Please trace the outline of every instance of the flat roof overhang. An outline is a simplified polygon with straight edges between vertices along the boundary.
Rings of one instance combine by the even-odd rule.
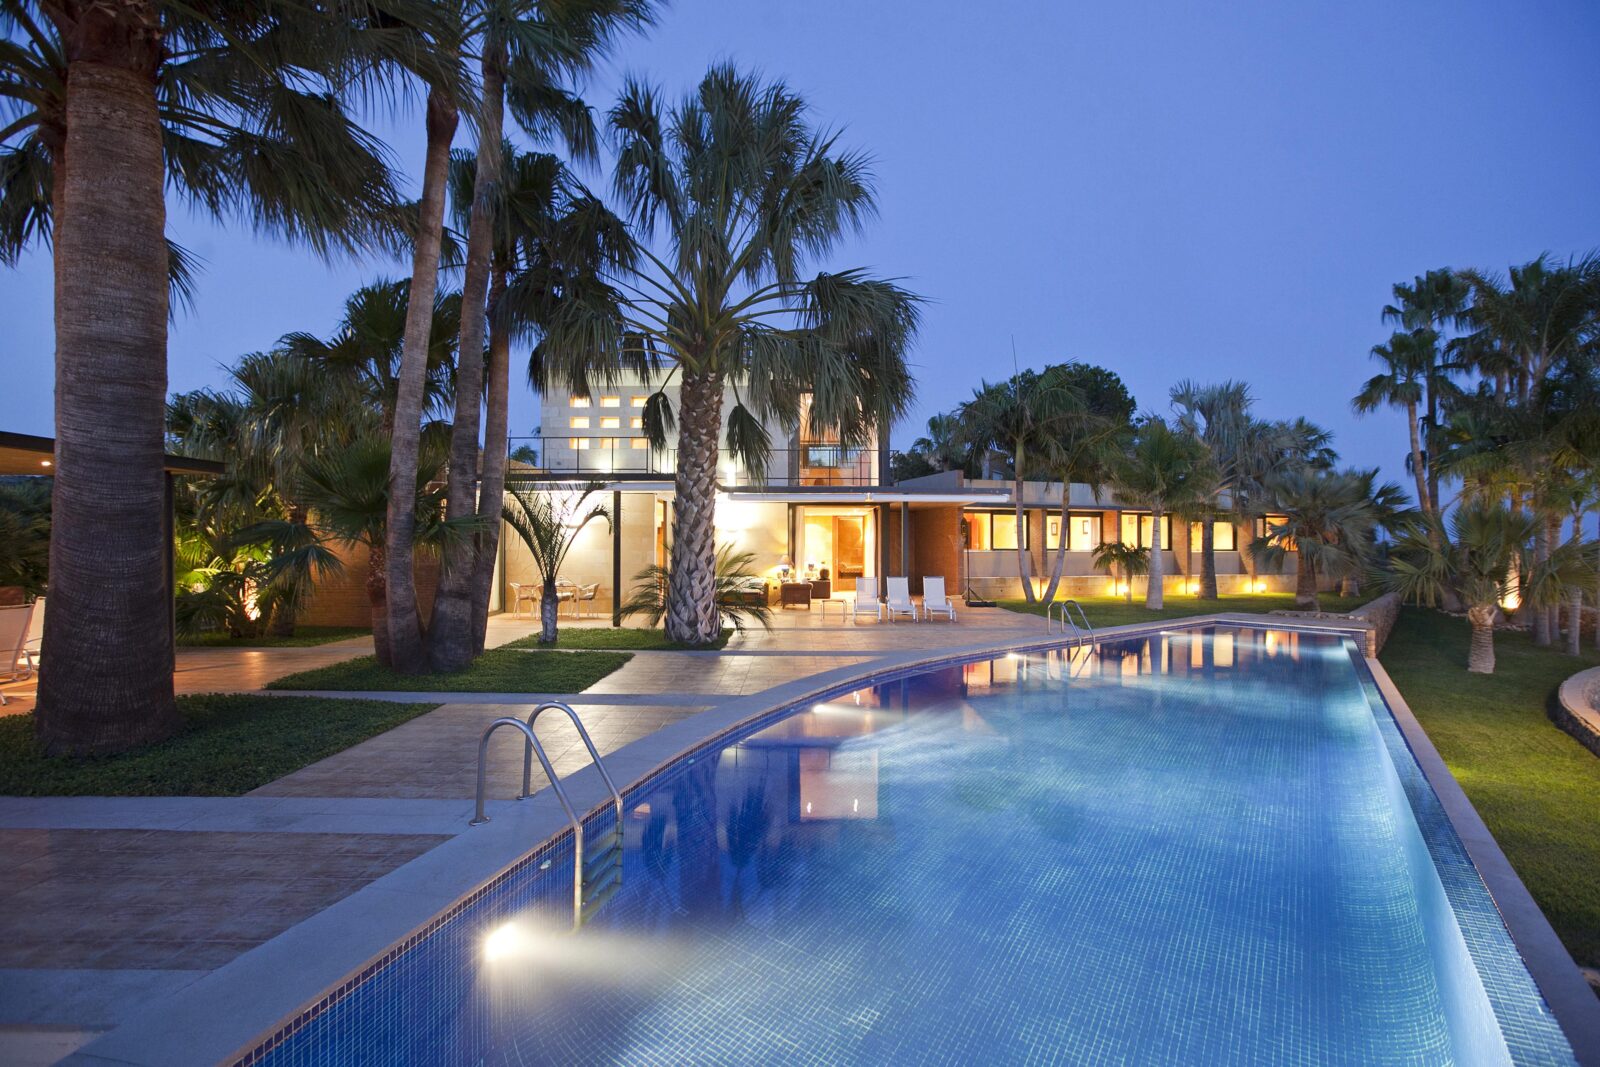
[[[724,488],[723,492],[729,499],[743,501],[782,501],[795,503],[866,504],[952,505],[990,504],[999,505],[1005,502],[1005,495],[977,491],[937,492],[906,490],[897,491],[892,487],[853,490],[845,488],[815,487],[815,491],[797,491],[796,487],[777,487],[765,491],[742,487]]]
[[[47,476],[54,473],[55,439],[47,437],[0,431],[0,475],[18,475]],[[168,454],[164,456],[164,469],[167,473],[200,476],[219,476],[226,472],[223,462],[185,457]]]

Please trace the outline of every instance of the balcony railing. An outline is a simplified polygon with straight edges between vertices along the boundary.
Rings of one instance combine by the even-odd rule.
[[[640,438],[562,437],[512,437],[509,442],[511,455],[545,476],[580,479],[667,479],[676,472],[676,449],[657,450],[635,446]],[[764,478],[757,476],[725,449],[719,452],[718,482],[725,487],[868,486],[883,484],[886,473],[879,470],[879,452],[874,448],[826,442],[803,442],[796,448],[775,448],[770,455]]]

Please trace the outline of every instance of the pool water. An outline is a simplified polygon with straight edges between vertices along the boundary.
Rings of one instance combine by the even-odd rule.
[[[1164,633],[1078,651],[1012,656],[925,671],[803,707],[671,768],[627,797],[621,889],[573,934],[571,845],[550,849],[446,920],[262,1056],[266,1063],[859,1063],[1414,1064],[1573,1063],[1573,1057],[1349,642],[1296,631],[1215,630]]]

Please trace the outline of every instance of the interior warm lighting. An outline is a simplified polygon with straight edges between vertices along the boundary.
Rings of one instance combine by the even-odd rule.
[[[491,932],[484,942],[484,959],[491,961],[506,957],[516,951],[522,945],[524,938],[515,923],[507,922]]]
[[[40,465],[47,468],[53,465],[51,460],[41,460]]]

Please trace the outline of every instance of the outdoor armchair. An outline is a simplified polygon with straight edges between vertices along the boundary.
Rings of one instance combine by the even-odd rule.
[[[918,608],[911,598],[909,591],[908,577],[888,577],[887,582],[887,601],[885,605],[885,616],[891,621],[898,615],[907,615],[914,621],[918,620]]]
[[[925,619],[930,619],[935,614],[945,614],[952,622],[956,622],[956,609],[954,603],[947,597],[945,589],[945,579],[941,577],[924,577],[922,610]]]
[[[879,600],[878,581],[877,577],[860,577],[855,580],[855,597],[851,609],[852,622],[859,615],[871,615],[880,620],[883,618],[883,609]]]

